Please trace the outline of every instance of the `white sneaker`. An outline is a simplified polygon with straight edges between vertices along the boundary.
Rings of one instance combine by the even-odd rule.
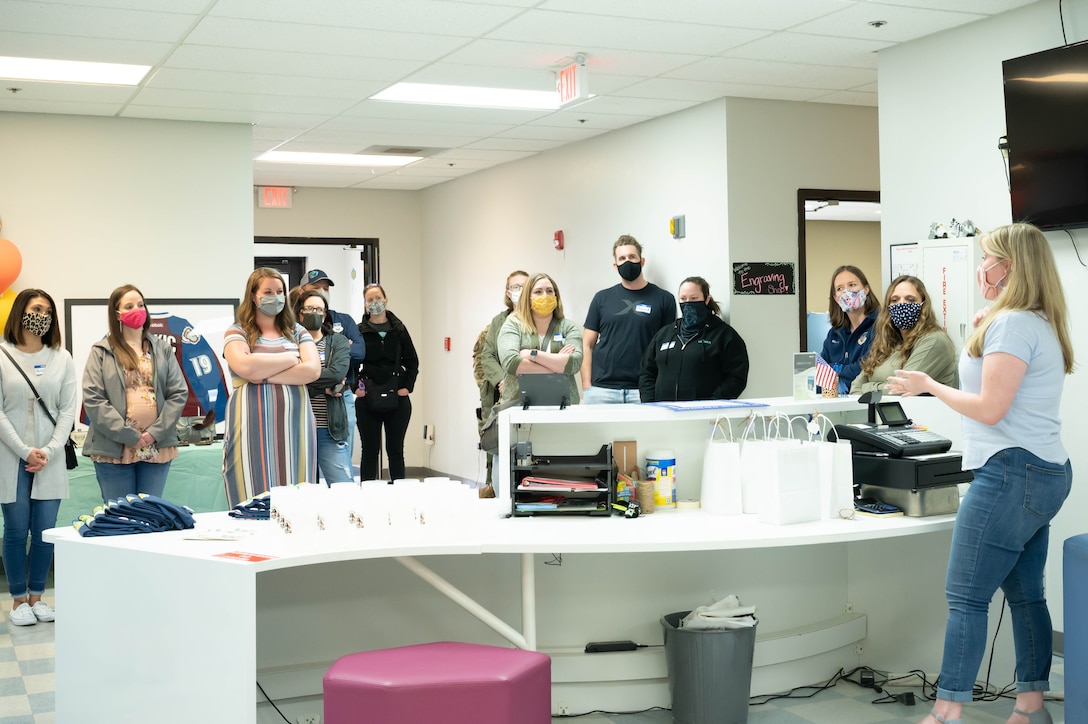
[[[25,602],[9,613],[11,623],[15,626],[27,626],[36,624],[38,620],[29,604]]]
[[[39,600],[30,608],[37,621],[44,622],[53,622],[55,619],[55,611],[43,600]]]

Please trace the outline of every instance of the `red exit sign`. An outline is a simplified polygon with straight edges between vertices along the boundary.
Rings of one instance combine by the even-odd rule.
[[[557,90],[561,107],[573,102],[584,100],[589,97],[585,63],[575,62],[559,71],[557,79]]]
[[[275,208],[286,209],[292,206],[291,187],[279,187],[257,186],[257,199],[259,208]]]

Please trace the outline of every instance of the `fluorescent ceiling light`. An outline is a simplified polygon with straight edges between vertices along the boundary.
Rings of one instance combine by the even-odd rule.
[[[0,56],[0,78],[19,80],[133,86],[138,85],[150,70],[152,66],[27,58]]]
[[[399,156],[323,153],[303,152],[269,151],[256,158],[257,161],[291,164],[374,167],[379,166],[403,166],[421,160],[421,156]]]
[[[482,107],[516,109],[555,110],[560,108],[559,96],[556,91],[539,91],[463,86],[410,83],[398,83],[369,98],[373,100],[454,106]]]

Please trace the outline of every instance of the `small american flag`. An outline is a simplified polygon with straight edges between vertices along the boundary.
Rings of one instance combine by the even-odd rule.
[[[818,354],[816,356],[816,367],[815,380],[816,384],[824,390],[832,391],[837,393],[838,385],[838,376],[835,370]]]

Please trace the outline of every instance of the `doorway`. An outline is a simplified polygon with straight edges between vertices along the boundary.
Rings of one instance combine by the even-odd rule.
[[[826,320],[828,303],[827,292],[833,270],[844,264],[856,265],[866,273],[872,294],[881,294],[880,192],[818,189],[799,189],[797,193],[798,235],[798,281],[799,351],[820,351],[829,325]]]

